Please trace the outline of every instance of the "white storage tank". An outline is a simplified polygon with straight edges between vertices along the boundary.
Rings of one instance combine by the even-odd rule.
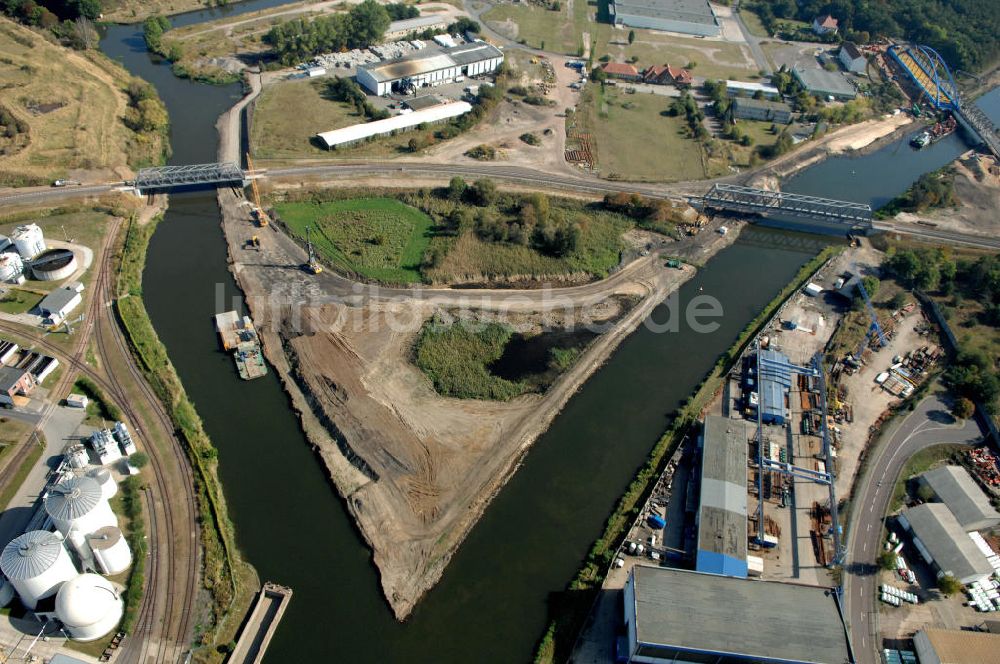
[[[7,282],[16,280],[22,274],[24,269],[23,262],[19,254],[11,252],[5,252],[0,255],[0,282]]]
[[[72,468],[80,469],[86,467],[89,463],[89,455],[84,445],[75,442],[66,449],[65,454],[67,461]]]
[[[14,587],[26,607],[33,610],[39,601],[55,594],[64,582],[75,577],[78,573],[64,545],[64,540],[60,535],[47,531],[31,531],[21,535],[8,543],[0,556],[0,569]]]
[[[7,236],[0,234],[0,252],[5,250],[12,245],[11,241]]]
[[[86,476],[96,481],[101,488],[104,499],[109,501],[118,491],[117,483],[109,470],[102,468],[95,468],[87,472]]]
[[[131,565],[132,557],[128,543],[118,527],[105,527],[88,536],[87,540],[96,562],[103,574],[114,575],[124,572]]]
[[[31,259],[45,251],[46,247],[42,231],[37,224],[28,224],[17,227],[11,237],[17,251],[23,259]]]
[[[89,477],[83,476],[70,478],[52,487],[45,499],[45,508],[58,530],[66,537],[74,529],[85,536],[107,526],[117,526],[117,520],[97,481]]]
[[[80,574],[62,585],[56,598],[55,607],[56,616],[63,624],[65,630],[72,639],[79,641],[93,641],[109,633],[116,628],[123,616],[123,602],[117,590],[109,581],[96,574]]]

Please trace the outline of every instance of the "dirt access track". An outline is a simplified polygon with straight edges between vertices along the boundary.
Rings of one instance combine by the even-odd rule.
[[[374,554],[385,594],[399,620],[407,617],[421,596],[437,582],[451,557],[498,490],[514,472],[527,448],[543,433],[568,399],[667,294],[694,275],[694,268],[669,269],[657,252],[632,262],[604,281],[550,290],[389,289],[361,285],[329,272],[311,277],[300,269],[306,253],[279,229],[252,226],[247,201],[231,190],[219,191],[232,267],[262,338],[266,356],[284,382],[307,433]],[[557,321],[615,318],[616,322],[589,345],[575,365],[543,394],[524,395],[506,403],[442,398],[411,360],[412,346],[424,322],[434,314],[458,309],[493,318],[507,312],[516,320]],[[738,233],[712,234],[712,249],[719,250]],[[699,247],[667,244],[671,252],[705,251],[704,237]],[[261,238],[260,251],[245,248],[252,234]],[[622,316],[623,295],[639,301]]]

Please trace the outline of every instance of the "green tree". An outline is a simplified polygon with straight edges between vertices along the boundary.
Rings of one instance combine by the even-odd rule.
[[[961,582],[951,574],[946,574],[938,578],[938,588],[944,595],[949,596],[961,592],[963,586]]]
[[[149,461],[148,455],[144,452],[138,451],[128,457],[129,464],[136,468],[141,469],[148,465]]]
[[[636,35],[634,30],[630,30],[628,34],[627,40],[629,45],[631,45],[635,42]]]
[[[447,191],[447,197],[449,200],[457,202],[462,200],[468,188],[467,184],[463,178],[459,176],[455,176],[449,181],[449,185]]]
[[[891,551],[882,551],[878,557],[878,565],[882,570],[891,571],[896,570],[896,554]]]
[[[955,401],[952,407],[951,412],[957,419],[964,420],[968,419],[973,416],[975,409],[973,402],[967,398],[963,397],[959,397]]]
[[[482,207],[487,207],[495,203],[497,196],[496,184],[491,180],[487,178],[483,178],[475,181],[471,189],[471,196],[478,205]]]

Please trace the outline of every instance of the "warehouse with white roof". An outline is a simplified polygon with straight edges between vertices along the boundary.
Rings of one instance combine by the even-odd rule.
[[[397,115],[386,119],[355,125],[317,134],[318,140],[328,149],[350,145],[381,135],[386,135],[412,128],[424,124],[431,124],[448,120],[462,115],[472,110],[472,106],[463,100],[439,105],[409,113]]]
[[[442,49],[423,49],[398,58],[359,66],[356,75],[357,83],[373,94],[381,96],[395,92],[404,93],[410,90],[426,86],[434,86],[452,82],[459,76],[476,76],[497,71],[505,57],[499,49],[485,42],[478,41]]]
[[[706,416],[701,443],[701,472],[696,565],[697,571],[743,577],[748,575],[747,551],[748,547],[747,513],[747,470],[748,442],[751,436],[745,420],[736,420],[719,416]]]

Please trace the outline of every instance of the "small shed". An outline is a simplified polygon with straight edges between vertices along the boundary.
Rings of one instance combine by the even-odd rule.
[[[805,294],[815,297],[821,294],[824,289],[816,283],[811,282],[806,285],[804,290]]]

